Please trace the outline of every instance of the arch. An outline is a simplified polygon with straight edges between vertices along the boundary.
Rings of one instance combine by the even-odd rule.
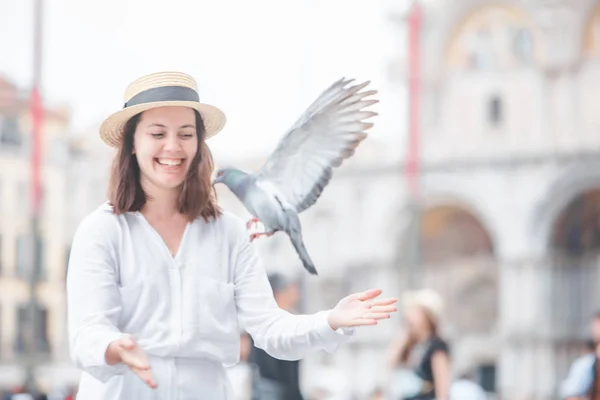
[[[584,57],[595,58],[600,57],[600,5],[595,5],[588,17],[583,33],[583,37],[581,43],[581,52]]]
[[[458,23],[449,37],[445,51],[445,66],[455,69],[471,69],[480,70],[510,68],[529,65],[535,62],[538,57],[539,35],[535,26],[529,16],[516,6],[502,5],[487,5],[471,11]]]
[[[557,252],[571,256],[581,255],[587,252],[600,250],[600,185],[595,188],[587,190],[579,194],[573,199],[568,204],[562,211],[555,220],[552,226],[549,246]]]
[[[552,236],[555,225],[563,212],[580,194],[588,192],[600,187],[600,161],[578,162],[566,169],[555,182],[544,193],[541,199],[538,203],[532,215],[531,229],[533,242],[532,255],[537,256],[541,256],[546,255],[552,252],[553,248]]]
[[[548,330],[557,336],[577,339],[589,323],[589,318],[595,311],[596,304],[600,301],[600,294],[595,290],[600,276],[599,256],[600,252],[600,173],[598,169],[598,162],[581,164],[570,168],[552,188],[548,195],[556,194],[556,199],[547,200],[542,229],[544,254],[542,276],[548,294],[547,301],[553,311],[548,321]],[[596,171],[586,173],[586,169]],[[561,188],[565,194],[560,193]]]
[[[453,335],[477,334],[490,332],[498,318],[498,286],[497,265],[493,240],[490,232],[477,211],[464,202],[456,199],[439,199],[427,202],[421,214],[420,224],[421,244],[420,259],[421,263],[420,280],[424,286],[433,288],[441,294],[446,301],[446,322]],[[464,306],[474,301],[480,307]]]
[[[471,211],[470,207],[455,201],[456,202],[441,203],[434,205],[430,203],[422,212],[420,221],[421,251],[421,259],[424,264],[437,264],[451,262],[461,259],[480,256],[487,256],[494,257],[495,250],[491,234],[476,212]]]

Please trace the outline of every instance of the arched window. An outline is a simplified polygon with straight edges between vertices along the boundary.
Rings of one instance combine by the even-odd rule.
[[[486,7],[470,14],[458,27],[451,39],[447,51],[447,63],[449,67],[459,69],[484,70],[494,69],[513,68],[529,64],[534,60],[534,37],[530,25],[521,13],[511,8],[496,6],[498,7]]]

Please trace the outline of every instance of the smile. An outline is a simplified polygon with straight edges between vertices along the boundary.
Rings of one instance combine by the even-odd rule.
[[[183,159],[161,158],[155,158],[155,160],[158,164],[166,166],[178,166],[182,164],[183,163]]]

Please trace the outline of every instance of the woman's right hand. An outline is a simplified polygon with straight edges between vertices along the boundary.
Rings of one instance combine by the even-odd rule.
[[[106,352],[106,359],[108,364],[111,365],[117,364],[121,362],[134,372],[151,388],[156,388],[157,386],[156,381],[151,371],[149,359],[141,347],[132,337],[127,335],[110,343]]]

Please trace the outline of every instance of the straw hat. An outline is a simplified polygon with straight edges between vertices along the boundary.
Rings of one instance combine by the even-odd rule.
[[[227,119],[224,114],[218,107],[200,102],[197,86],[195,79],[186,74],[178,72],[159,72],[138,78],[129,85],[125,92],[123,109],[112,114],[103,122],[100,128],[100,135],[103,141],[113,147],[120,147],[125,125],[130,118],[144,111],[154,108],[165,106],[183,106],[192,108],[198,111],[203,119],[206,131],[205,139],[212,137],[222,130]]]
[[[406,292],[402,297],[402,304],[404,309],[406,309],[417,306],[426,310],[436,320],[440,318],[444,310],[444,302],[441,296],[435,291],[431,289],[422,289]]]

